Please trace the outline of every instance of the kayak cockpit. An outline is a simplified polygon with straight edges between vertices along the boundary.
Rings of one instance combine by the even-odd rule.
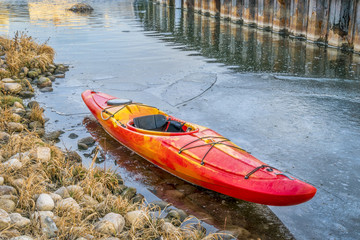
[[[152,115],[147,115],[131,119],[127,124],[127,128],[133,131],[140,132],[145,134],[166,135],[182,135],[191,134],[199,131],[199,129],[194,125],[181,120],[175,118],[171,116],[162,114],[156,114]]]
[[[177,135],[184,135],[194,133],[199,131],[198,127],[182,120],[177,119],[154,107],[139,103],[132,102],[131,100],[114,98],[112,99],[107,99],[101,96],[96,95],[93,96],[96,103],[103,109],[100,115],[101,119],[106,121],[111,119],[116,121],[118,125],[126,128],[132,131],[139,132],[144,134],[172,136]]]

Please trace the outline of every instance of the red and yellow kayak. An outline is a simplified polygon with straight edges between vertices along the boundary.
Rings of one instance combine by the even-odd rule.
[[[87,90],[82,93],[83,100],[92,113],[107,132],[119,142],[139,155],[166,171],[184,180],[202,187],[236,198],[252,202],[269,205],[282,206],[299,204],[309,200],[316,194],[316,188],[265,164],[218,133],[208,128],[177,119],[154,107],[117,98],[104,93]]]

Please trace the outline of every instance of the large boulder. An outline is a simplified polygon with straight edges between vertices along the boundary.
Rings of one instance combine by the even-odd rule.
[[[14,211],[15,209],[15,204],[12,200],[8,199],[0,199],[0,209],[2,209],[9,213],[10,212]]]
[[[13,194],[13,195],[17,193],[15,188],[14,188],[10,186],[5,185],[1,185],[0,188],[0,195],[9,195]]]
[[[51,87],[52,85],[52,83],[50,79],[46,77],[40,77],[37,82],[37,86],[40,88]]]
[[[4,83],[4,89],[5,91],[9,91],[10,93],[15,94],[19,93],[22,89],[22,86],[18,83]]]
[[[24,130],[24,128],[23,124],[14,122],[10,122],[7,124],[7,128],[9,132],[20,132]]]
[[[102,220],[105,221],[111,222],[114,226],[116,231],[116,233],[121,233],[125,225],[125,220],[123,216],[119,214],[113,213],[107,213]]]
[[[49,194],[42,193],[44,194],[40,194],[36,202],[36,209],[39,211],[50,211],[54,209],[55,204],[53,200]]]
[[[18,213],[13,213],[9,215],[11,220],[11,223],[15,225],[15,226],[19,228],[23,228],[31,224],[30,219],[23,217]]]
[[[9,215],[5,210],[1,209],[0,210],[0,230],[1,230],[8,227],[11,223],[11,219]]]

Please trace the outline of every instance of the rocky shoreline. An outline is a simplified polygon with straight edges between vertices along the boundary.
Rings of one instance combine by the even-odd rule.
[[[63,131],[46,132],[45,127],[46,120],[43,115],[43,108],[35,101],[31,101],[36,91],[47,92],[53,91],[52,83],[58,79],[63,78],[70,67],[60,64],[53,64],[54,52],[47,44],[38,45],[29,36],[16,34],[14,39],[0,38],[0,45],[2,50],[0,64],[0,174],[0,239],[10,239],[14,240],[27,239],[126,239],[235,239],[228,232],[206,235],[206,230],[195,217],[189,216],[183,211],[172,207],[165,202],[159,201],[148,203],[141,194],[138,194],[135,188],[125,186],[121,176],[109,170],[98,169],[94,164],[99,152],[98,147],[94,147],[92,165],[88,168],[83,167],[80,155],[75,151],[64,151],[53,145]],[[78,141],[79,150],[93,147],[95,141],[89,137]],[[250,237],[251,233],[242,231],[241,237]],[[18,62],[13,63],[16,54]]]

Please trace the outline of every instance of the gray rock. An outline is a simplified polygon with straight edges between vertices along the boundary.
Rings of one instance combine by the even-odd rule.
[[[65,74],[59,73],[54,75],[53,76],[53,77],[58,78],[65,78]]]
[[[44,136],[44,140],[45,139],[49,141],[58,141],[60,136],[65,132],[61,130],[56,130],[58,131],[53,131],[45,134]]]
[[[89,147],[93,146],[95,144],[95,140],[91,137],[85,137],[87,138],[83,138],[78,141],[78,143],[84,144],[88,146]]]
[[[168,214],[171,214],[169,215],[170,217],[172,213],[175,217],[175,214],[182,223],[188,216],[185,211],[184,211],[180,209],[171,209]]]
[[[27,75],[28,77],[33,79],[39,76],[39,73],[36,71],[33,70],[29,71]]]
[[[135,223],[135,221],[139,221],[140,220],[144,217],[146,213],[142,210],[136,210],[134,211],[128,212],[125,216],[126,221],[127,221],[131,224]]]
[[[112,223],[113,224],[117,234],[122,232],[125,225],[125,220],[123,216],[119,214],[113,213],[107,213],[102,220],[103,222],[104,220]]]
[[[59,201],[57,204],[57,208],[59,208],[67,211],[78,212],[80,211],[80,207],[79,204],[72,198],[70,197]]]
[[[170,204],[164,201],[154,201],[152,202],[148,205],[152,208],[153,207],[158,207],[162,210],[169,206],[170,206]]]
[[[84,195],[82,198],[81,203],[82,205],[90,207],[94,207],[95,205],[99,204],[99,202],[90,196],[88,195]]]
[[[85,3],[78,3],[74,5],[69,9],[68,10],[73,12],[80,13],[91,13],[94,9],[89,5]]]
[[[24,107],[21,103],[16,101],[17,102],[14,102],[13,106],[17,108],[21,108],[24,109]]]
[[[52,83],[50,79],[46,77],[40,77],[37,82],[38,89],[39,88],[51,87],[52,85]]]
[[[29,127],[31,130],[38,129],[43,127],[43,124],[41,122],[37,121],[32,121],[34,122],[29,123]]]
[[[31,98],[35,96],[35,93],[30,91],[22,91],[18,94],[23,98]]]
[[[19,93],[22,89],[22,86],[18,83],[5,83],[4,85],[4,89],[5,91],[9,91],[10,93],[15,94]]]
[[[132,187],[129,187],[125,189],[121,194],[122,197],[125,198],[130,199],[134,197],[136,193],[137,190],[136,189]]]
[[[75,139],[79,136],[77,134],[73,133],[71,133],[71,135],[70,133],[68,137],[71,139]]]
[[[23,185],[24,187],[25,181],[25,180],[21,178],[14,180],[12,183],[13,186],[20,188],[22,188]]]
[[[11,120],[12,118],[12,121],[16,122],[20,122],[22,119],[23,118],[19,115],[15,113],[12,113]]]
[[[7,143],[9,141],[10,135],[8,133],[4,132],[0,132],[0,143]]]
[[[82,143],[78,143],[78,149],[81,150],[87,150],[89,148],[86,144]]]
[[[65,154],[65,156],[67,160],[81,163],[82,161],[82,159],[80,155],[75,151],[67,151]]]
[[[19,228],[23,228],[29,225],[30,225],[31,222],[30,219],[23,217],[18,213],[13,213],[9,215],[11,220],[11,224],[13,224],[17,227]]]
[[[27,107],[31,109],[36,107],[40,107],[38,102],[36,101],[30,101],[27,105]]]
[[[14,211],[15,209],[15,205],[16,205],[12,200],[8,199],[0,199],[0,209],[2,209],[9,213],[10,212]]]
[[[138,193],[139,194],[137,194],[131,199],[131,203],[135,204],[136,203],[140,203],[144,200],[144,196],[143,195]]]
[[[82,196],[84,193],[82,187],[77,185],[69,185],[71,186],[67,186],[66,188],[71,196],[77,195],[78,196]]]
[[[31,220],[37,222],[35,221],[40,221],[41,224],[43,224],[43,220],[44,221],[46,217],[54,218],[54,216],[55,216],[53,212],[49,211],[35,211],[35,212],[31,214]]]
[[[114,235],[116,234],[116,230],[114,224],[110,222],[105,220],[102,220],[96,223],[95,222],[94,229],[97,231],[104,234],[109,234]]]
[[[23,165],[18,159],[14,158],[12,159],[10,159],[2,164],[2,166],[4,166],[6,168],[14,170],[20,169]]]
[[[56,77],[51,75],[52,76],[48,76],[48,77],[53,83],[56,79]]]
[[[53,92],[53,88],[51,87],[44,87],[40,89],[40,92]]]
[[[0,230],[1,230],[8,227],[11,223],[11,219],[9,215],[5,210],[1,209],[0,210]]]
[[[7,128],[9,132],[20,132],[24,130],[24,126],[20,123],[13,122],[9,122],[7,125]]]
[[[62,200],[62,198],[59,194],[53,193],[49,193],[50,196],[54,202],[55,203],[61,200]]]
[[[11,108],[11,112],[17,114],[21,116],[24,116],[26,112],[23,108],[19,108],[13,107]]]
[[[175,232],[178,231],[178,228],[177,228],[172,224],[169,222],[164,222],[164,224],[162,226],[162,230],[167,233],[170,234]]]
[[[9,240],[32,240],[34,239],[30,237],[25,235],[21,235],[23,236],[14,237]]]
[[[16,202],[18,201],[18,197],[13,195],[0,195],[0,199],[8,199],[13,201]]]
[[[36,209],[39,211],[52,211],[55,206],[55,204],[53,200],[49,194],[45,194],[43,193],[42,195],[41,193],[36,202]]]
[[[49,161],[51,158],[51,149],[48,147],[38,147],[35,152],[35,156],[34,156],[38,161],[45,162]]]
[[[16,189],[10,186],[4,185],[0,185],[0,195],[11,195],[11,194],[15,195],[17,193]]]
[[[20,72],[25,74],[26,76],[28,74],[29,70],[27,67],[22,67],[20,71]]]
[[[42,227],[41,231],[47,235],[47,237],[52,238],[56,237],[58,230],[58,229],[55,223],[49,216],[45,217]]]
[[[10,78],[5,78],[1,80],[3,83],[15,83],[16,81]]]
[[[53,193],[60,195],[62,198],[66,198],[70,197],[68,190],[67,191],[66,187],[62,186],[64,187],[61,187]]]

